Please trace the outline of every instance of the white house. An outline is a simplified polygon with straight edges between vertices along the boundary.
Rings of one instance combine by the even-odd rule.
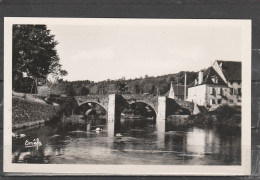
[[[216,60],[213,65],[205,70],[199,71],[198,76],[188,88],[188,100],[197,103],[198,105],[210,107],[216,107],[220,105],[225,103],[233,105],[241,105],[241,94],[242,96],[241,87],[241,62]]]

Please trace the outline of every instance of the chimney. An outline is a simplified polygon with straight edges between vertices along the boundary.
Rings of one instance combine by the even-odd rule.
[[[203,80],[203,71],[199,71],[198,76],[198,84],[202,84]]]

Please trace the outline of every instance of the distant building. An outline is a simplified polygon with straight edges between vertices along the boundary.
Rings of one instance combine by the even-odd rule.
[[[175,85],[171,82],[170,90],[165,94],[165,96],[170,98],[173,99],[184,100],[184,92],[185,94],[184,90],[185,86],[183,85],[177,85],[177,84]],[[185,91],[187,92],[187,90]],[[187,93],[186,94],[187,97]]]
[[[229,61],[216,60],[213,65],[205,70],[199,71],[198,76],[189,86],[188,91],[188,101],[191,101],[203,106],[216,107],[222,104],[241,105],[241,98],[242,94],[241,89],[241,62]]]

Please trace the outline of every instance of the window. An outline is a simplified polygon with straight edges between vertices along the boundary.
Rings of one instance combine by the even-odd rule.
[[[238,95],[241,96],[242,92],[241,93],[241,88],[238,88]]]
[[[210,94],[213,95],[214,93],[214,88],[212,87],[210,87]]]
[[[220,95],[222,94],[222,89],[221,88],[217,88],[217,94]]]
[[[216,76],[212,76],[211,79],[213,83],[218,83],[218,78]]]
[[[237,95],[237,89],[233,89],[233,94],[236,95]]]
[[[215,100],[214,99],[210,99],[210,105],[215,104]]]
[[[230,91],[230,95],[234,95],[233,94],[234,89],[232,88],[230,88],[229,91]]]
[[[218,99],[218,104],[221,104],[222,100],[220,99]]]

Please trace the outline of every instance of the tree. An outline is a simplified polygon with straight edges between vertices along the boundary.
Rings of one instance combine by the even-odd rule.
[[[155,85],[153,84],[152,83],[149,93],[155,95],[156,95],[157,92],[155,91],[157,90]]]
[[[147,79],[149,78],[149,75],[145,74],[144,78]]]
[[[77,94],[81,96],[85,96],[89,94],[90,90],[85,86],[81,86],[79,89]]]
[[[103,81],[99,83],[98,86],[98,94],[102,94],[101,95],[107,94],[106,82],[104,81]]]
[[[52,74],[50,75],[57,76],[63,76],[67,75],[67,71],[63,70],[62,66],[59,62],[59,57],[55,48],[58,42],[54,40],[54,35],[50,34],[50,30],[47,29],[46,25],[13,25],[13,47],[12,51],[13,81],[14,83],[14,78],[17,74],[21,73],[25,74],[34,80],[37,85],[37,80],[40,78],[46,79],[47,75]]]
[[[167,77],[166,81],[167,83],[171,83],[171,82],[175,83],[176,79],[176,77],[172,75],[171,75]]]
[[[135,85],[134,83],[134,93],[139,94],[141,90],[140,86],[137,82]]]
[[[75,96],[76,94],[75,90],[74,89],[72,84],[71,83],[67,83],[65,86],[65,94],[68,96]]]
[[[115,85],[115,89],[117,93],[121,93],[120,94],[125,92],[126,90],[126,83],[122,81],[116,81]]]

